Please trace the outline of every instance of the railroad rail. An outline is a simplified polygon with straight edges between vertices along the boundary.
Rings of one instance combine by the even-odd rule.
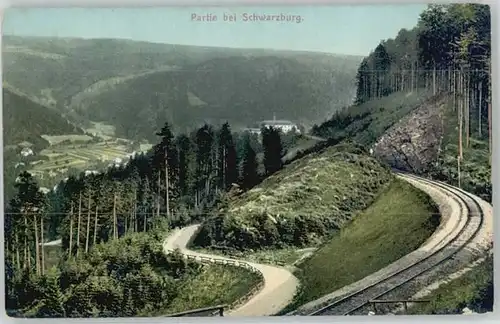
[[[315,316],[350,315],[370,304],[370,302],[379,298],[387,294],[440,265],[451,258],[460,251],[465,248],[477,234],[483,223],[483,212],[481,207],[475,197],[461,189],[449,185],[444,183],[419,177],[409,174],[398,172],[400,176],[426,183],[439,188],[447,193],[451,198],[461,202],[461,205],[465,205],[465,210],[461,210],[460,217],[466,217],[466,221],[460,230],[451,239],[448,244],[442,246],[420,259],[408,265],[368,286],[343,296],[338,299],[319,309],[304,315]]]

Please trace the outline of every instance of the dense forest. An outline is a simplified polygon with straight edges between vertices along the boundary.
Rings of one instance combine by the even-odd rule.
[[[262,141],[247,132],[241,136],[232,132],[227,123],[216,129],[207,124],[193,133],[174,136],[168,123],[157,133],[160,139],[150,152],[132,158],[127,165],[112,168],[99,174],[72,176],[58,184],[48,195],[42,193],[33,177],[27,172],[21,173],[16,182],[17,193],[6,208],[5,229],[8,299],[8,308],[20,312],[25,316],[85,316],[122,316],[124,311],[118,305],[132,302],[123,291],[118,299],[99,307],[99,301],[91,301],[82,308],[75,306],[74,298],[85,298],[84,291],[100,289],[102,294],[113,294],[106,288],[121,283],[115,289],[126,291],[128,286],[123,286],[122,279],[135,285],[149,275],[152,285],[166,286],[158,281],[190,275],[197,268],[182,261],[162,256],[160,231],[167,231],[168,227],[187,224],[194,220],[202,220],[210,209],[231,189],[246,190],[261,182],[263,176],[271,174],[281,167],[281,155],[283,143],[292,142],[295,135],[284,135],[275,129],[263,130]],[[43,242],[62,237],[61,258],[56,268],[47,268]],[[140,251],[143,258],[123,260],[123,265],[115,265],[124,241],[133,239],[145,241],[129,247],[131,255]],[[136,315],[159,306],[145,299],[140,306],[126,312]],[[114,267],[133,268],[128,275],[124,270],[94,269],[97,263],[108,263]],[[164,270],[173,272],[166,279],[159,279],[158,274]],[[180,262],[183,266],[181,271],[171,266]],[[143,270],[147,265],[160,268],[156,270]],[[169,295],[168,291],[157,293]],[[57,310],[52,308],[57,303]]]
[[[381,42],[368,57],[363,60],[358,69],[356,105],[341,110],[325,123],[313,127],[312,133],[319,136],[340,140],[344,138],[352,138],[368,146],[373,145],[380,136],[400,118],[391,118],[390,114],[402,116],[423,104],[431,97],[445,96],[449,107],[443,118],[445,132],[443,140],[444,148],[437,160],[434,169],[427,171],[436,178],[456,184],[491,201],[491,157],[492,141],[491,124],[492,120],[491,103],[491,27],[489,6],[477,4],[454,4],[452,5],[430,5],[421,15],[417,26],[410,30],[402,29],[395,38]],[[488,151],[486,160],[482,151],[485,145]],[[392,106],[400,107],[393,111]]]

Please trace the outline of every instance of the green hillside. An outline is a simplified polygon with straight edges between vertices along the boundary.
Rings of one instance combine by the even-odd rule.
[[[27,97],[13,92],[4,88],[3,91],[3,122],[4,126],[3,131],[4,145],[15,145],[23,141],[27,141],[35,145],[35,148],[40,149],[49,145],[47,141],[40,136],[45,135],[54,135],[83,134],[82,130],[72,124],[64,118],[58,112],[42,106],[32,101]]]
[[[374,159],[366,155],[361,149],[347,145],[338,145],[310,155],[292,163],[277,173],[267,178],[259,185],[239,196],[231,199],[217,209],[212,217],[205,220],[201,231],[194,241],[195,246],[226,248],[241,250],[268,248],[282,248],[288,246],[305,246],[317,243],[330,234],[345,226],[354,215],[371,204],[381,189],[392,177],[389,171],[383,167]]]
[[[227,121],[238,127],[247,126],[260,120],[272,118],[274,112],[278,117],[309,125],[325,118],[337,109],[350,104],[355,94],[354,75],[361,58],[356,56],[258,49],[237,49],[160,44],[112,39],[70,39],[5,36],[3,46],[4,80],[14,87],[49,106],[57,107],[73,120],[85,125],[89,120],[108,122],[117,127],[117,135],[132,138],[149,137],[148,130],[169,121],[183,130],[197,126],[204,121],[217,123]]]
[[[232,57],[215,59],[177,71],[166,71],[140,76],[115,85],[112,89],[80,100],[78,106],[73,107],[81,115],[91,120],[113,121],[117,127],[116,132],[124,137],[133,138],[145,136],[151,128],[158,128],[164,121],[168,120],[179,129],[184,130],[201,125],[205,122],[216,124],[228,121],[237,128],[251,125],[260,120],[273,118],[273,112],[280,118],[284,118],[303,123],[308,123],[323,119],[330,111],[348,104],[352,98],[352,80],[348,72],[337,72],[337,79],[331,78],[328,70],[315,71],[293,59],[285,59],[278,57],[262,57],[254,58]],[[341,86],[331,91],[337,81]]]

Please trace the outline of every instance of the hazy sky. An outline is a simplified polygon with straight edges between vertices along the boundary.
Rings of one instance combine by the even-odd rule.
[[[366,55],[383,39],[394,37],[401,28],[411,28],[416,25],[420,12],[427,6],[424,4],[408,4],[410,5],[300,6],[219,7],[183,7],[104,9],[75,8],[35,9],[7,9],[4,15],[3,33],[8,35],[98,38],[122,38],[155,42],[177,44],[256,48],[267,48],[316,51],[347,54]],[[246,14],[300,15],[303,19],[302,23],[269,21],[261,22],[244,21]],[[217,16],[217,21],[199,22],[192,20],[192,14],[202,15],[211,14]],[[236,14],[237,22],[223,22],[223,13]]]

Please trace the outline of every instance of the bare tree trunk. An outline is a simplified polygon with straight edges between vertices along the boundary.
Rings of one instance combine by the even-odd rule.
[[[19,239],[18,234],[16,229],[15,239],[16,245],[16,255],[17,269],[21,269],[20,257],[19,244]]]
[[[33,219],[34,223],[33,223],[35,235],[35,251],[36,263],[35,261],[36,268],[36,272],[39,276],[40,272],[40,252],[39,247],[40,247],[39,243],[38,228],[38,222],[36,212],[33,217]]]
[[[489,60],[488,75],[489,73],[488,97],[488,123],[489,143],[489,150],[490,156],[489,161],[491,165],[492,159],[492,109],[491,105],[492,99],[492,92],[491,85],[492,81],[491,72],[492,72],[491,65],[491,57]]]
[[[95,216],[94,227],[93,244],[95,247],[97,239],[98,223],[98,206],[96,202],[95,211]]]
[[[43,276],[45,272],[45,261],[44,237],[44,227],[43,216],[41,216],[40,219],[41,224],[40,225],[41,229],[40,233],[41,233],[41,273]]]
[[[479,94],[478,113],[478,130],[479,138],[483,137],[482,136],[482,81],[480,81],[479,84]]]
[[[87,223],[86,234],[86,238],[85,253],[88,253],[89,249],[90,231],[91,212],[91,195],[89,192],[88,203],[88,208]]]
[[[80,191],[79,200],[79,206],[78,215],[77,234],[77,243],[76,241],[77,247],[76,255],[78,258],[80,247],[80,229],[81,219],[82,201],[82,195]]]
[[[464,89],[465,98],[466,116],[465,114],[466,138],[466,148],[469,148],[470,140],[470,88],[470,74],[468,70],[467,75],[465,81],[465,91]]]
[[[160,206],[161,188],[161,173],[162,172],[158,171],[158,186],[157,203],[157,216],[159,219],[160,215]]]
[[[113,208],[113,239],[117,239],[118,238],[118,234],[117,227],[118,226],[117,221],[116,208],[116,204],[117,196],[115,191],[114,195]]]
[[[70,220],[70,229],[69,246],[69,252],[68,257],[70,258],[72,254],[73,242],[73,202],[71,203]]]
[[[165,151],[165,183],[166,187],[165,191],[166,191],[165,195],[166,203],[166,211],[167,219],[169,218],[170,214],[169,195],[169,174],[168,157],[168,153],[166,149]]]
[[[492,112],[491,101],[491,97],[488,101],[488,122],[489,140],[489,145],[490,159],[490,163],[491,161],[492,143]]]
[[[29,248],[27,240],[28,234],[28,228],[27,215],[25,211],[24,216],[24,222],[25,226],[24,235],[24,268],[29,267],[30,260],[29,253]]]
[[[460,91],[459,106],[459,110],[458,114],[459,118],[458,125],[459,123],[459,156],[461,160],[463,158],[463,154],[462,145],[463,141],[462,137],[463,131],[462,127],[463,121],[463,92],[463,74],[459,72],[459,87]]]
[[[453,111],[455,112],[457,109],[457,81],[456,68],[454,68],[453,71]]]
[[[134,208],[133,212],[134,222],[134,231],[137,232],[138,232],[138,226],[137,209],[137,188],[135,188],[134,191]]]
[[[458,177],[458,187],[461,188],[461,157],[459,156],[458,155],[457,160]]]
[[[436,95],[437,90],[436,85],[436,65],[434,62],[433,71],[433,95]]]
[[[142,231],[146,232],[147,230],[147,212],[148,211],[144,212],[143,222],[143,226],[144,230]]]

